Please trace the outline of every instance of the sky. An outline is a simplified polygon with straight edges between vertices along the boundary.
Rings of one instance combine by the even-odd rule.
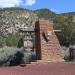
[[[70,12],[75,12],[75,0],[0,0],[0,8],[13,7],[25,8],[28,9],[33,10],[45,8],[49,9],[57,13],[61,13]]]

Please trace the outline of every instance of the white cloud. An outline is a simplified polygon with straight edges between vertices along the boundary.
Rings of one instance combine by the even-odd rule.
[[[30,6],[36,3],[36,0],[0,0],[0,8],[10,7],[14,7],[19,6],[23,4],[27,6]]]
[[[26,0],[25,4],[26,6],[35,4],[36,2],[36,0]]]
[[[54,9],[49,9],[54,12],[59,13],[58,11]]]

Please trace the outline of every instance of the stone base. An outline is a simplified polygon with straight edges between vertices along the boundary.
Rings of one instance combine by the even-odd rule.
[[[31,64],[27,64],[27,65],[31,65],[42,64],[46,64],[57,63],[64,63],[66,61],[62,60],[46,60],[48,61],[42,60],[38,60],[35,62],[31,62]]]

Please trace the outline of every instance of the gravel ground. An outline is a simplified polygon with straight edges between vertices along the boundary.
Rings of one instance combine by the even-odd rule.
[[[18,66],[14,67],[1,67],[0,70],[0,75],[75,75],[75,64],[64,64],[58,63],[54,64],[53,63],[49,64],[42,64],[30,65],[23,67]]]

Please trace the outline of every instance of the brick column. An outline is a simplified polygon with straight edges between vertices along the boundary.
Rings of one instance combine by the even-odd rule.
[[[63,60],[63,52],[62,52],[63,50],[61,49],[59,42],[53,30],[53,23],[49,22],[48,20],[44,20],[43,19],[38,21],[38,24],[35,26],[40,25],[38,26],[39,27],[39,34],[37,33],[38,31],[36,33],[38,35],[36,38],[38,38],[38,40],[36,41],[36,42],[40,42],[38,43],[39,46],[38,46],[38,49],[37,50],[40,50],[36,52],[40,52],[40,54],[39,54],[42,61],[48,62],[47,61],[56,62],[57,60],[59,62]],[[50,40],[49,41],[46,41],[46,39],[44,38],[43,33],[49,32],[50,35],[49,35]],[[40,40],[40,41],[37,41]],[[39,34],[41,34],[39,35]],[[40,48],[39,48],[40,47]]]

